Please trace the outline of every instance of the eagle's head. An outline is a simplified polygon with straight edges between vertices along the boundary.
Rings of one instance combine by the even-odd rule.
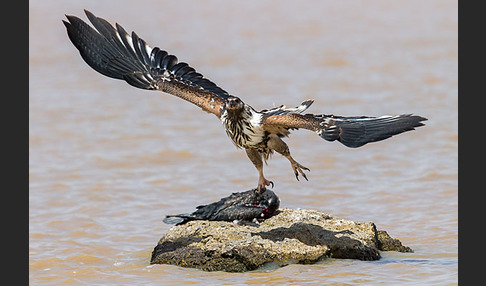
[[[229,111],[239,111],[244,109],[244,103],[237,97],[229,97],[226,104],[226,109]]]

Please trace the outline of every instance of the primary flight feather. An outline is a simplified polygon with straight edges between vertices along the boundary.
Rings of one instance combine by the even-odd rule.
[[[290,160],[293,171],[298,181],[299,174],[307,179],[305,172],[310,170],[294,160],[287,145],[281,138],[289,135],[290,130],[302,128],[316,132],[319,136],[328,141],[338,141],[348,147],[355,148],[370,142],[379,141],[423,125],[426,118],[412,114],[388,115],[378,117],[358,116],[349,117],[321,114],[317,115],[304,113],[314,101],[308,99],[293,109],[283,106],[257,111],[237,97],[230,94],[202,75],[186,63],[178,62],[178,58],[157,47],[152,48],[134,32],[129,35],[119,23],[114,25],[86,10],[84,10],[93,27],[76,16],[66,15],[68,21],[63,20],[70,39],[88,65],[105,76],[122,80],[137,88],[160,91],[177,96],[198,106],[207,112],[214,114],[220,119],[227,134],[238,148],[244,148],[248,157],[258,170],[259,176],[256,191],[262,192],[273,183],[263,176],[263,164],[274,150]]]

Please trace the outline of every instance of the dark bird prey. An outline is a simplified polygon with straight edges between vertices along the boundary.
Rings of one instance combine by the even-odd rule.
[[[262,221],[272,216],[279,207],[280,201],[276,194],[272,190],[266,189],[261,192],[256,192],[253,190],[243,192],[235,193],[216,202],[207,205],[203,205],[196,207],[197,210],[192,213],[173,215],[167,215],[163,221],[168,224],[174,224],[179,225],[194,220],[225,221],[248,222]]]
[[[117,23],[114,28],[109,22],[85,10],[87,16],[95,29],[77,17],[66,15],[68,21],[63,21],[67,29],[68,36],[87,64],[100,73],[109,77],[122,80],[137,88],[160,91],[177,96],[198,106],[207,112],[214,114],[220,119],[227,134],[238,148],[244,148],[247,155],[258,171],[259,177],[256,191],[262,191],[273,183],[265,178],[263,172],[263,164],[274,150],[288,159],[297,180],[301,174],[307,181],[305,172],[310,170],[293,159],[290,153],[289,148],[282,138],[288,136],[291,130],[302,128],[312,131],[327,141],[338,141],[348,147],[355,148],[371,142],[379,141],[423,125],[424,117],[409,114],[397,115],[386,115],[378,117],[358,116],[351,117],[320,114],[303,114],[313,102],[310,98],[294,108],[287,108],[283,105],[258,111],[235,96],[228,93],[186,63],[178,61],[176,57],[157,47],[152,48],[133,31],[130,35]]]

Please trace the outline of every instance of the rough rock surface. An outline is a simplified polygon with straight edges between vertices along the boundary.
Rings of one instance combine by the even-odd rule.
[[[314,210],[302,210],[280,209],[274,216],[262,222],[258,227],[250,225],[238,225],[230,222],[216,221],[192,221],[186,224],[172,227],[160,240],[152,253],[151,264],[168,264],[201,269],[207,271],[243,272],[256,269],[267,263],[273,263],[281,266],[293,263],[313,263],[327,257],[366,260],[376,260],[380,258],[380,250],[389,251],[412,252],[410,248],[402,245],[400,241],[392,238],[384,231],[377,231],[374,222],[360,223],[339,218]]]

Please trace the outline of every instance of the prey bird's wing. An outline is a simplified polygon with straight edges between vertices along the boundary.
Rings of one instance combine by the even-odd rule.
[[[138,88],[162,91],[179,97],[200,107],[204,110],[220,117],[224,105],[229,94],[184,62],[178,62],[177,56],[171,55],[157,47],[152,48],[133,31],[130,36],[119,23],[114,27],[104,19],[97,17],[89,11],[85,10],[87,17],[95,29],[77,17],[66,15],[68,21],[64,21],[70,39],[88,65],[103,75],[117,79],[125,80],[129,84]]]
[[[328,141],[332,141],[336,140],[348,147],[354,148],[359,147],[371,142],[380,141],[403,132],[413,130],[416,128],[424,125],[421,121],[428,120],[420,116],[410,114],[394,115],[386,115],[378,117],[358,116],[347,117],[321,114],[322,115],[306,114],[288,113],[286,114],[277,114],[263,115],[262,120],[263,128],[269,132],[278,133],[282,130],[297,129],[301,128],[310,130],[315,132],[322,138]]]

